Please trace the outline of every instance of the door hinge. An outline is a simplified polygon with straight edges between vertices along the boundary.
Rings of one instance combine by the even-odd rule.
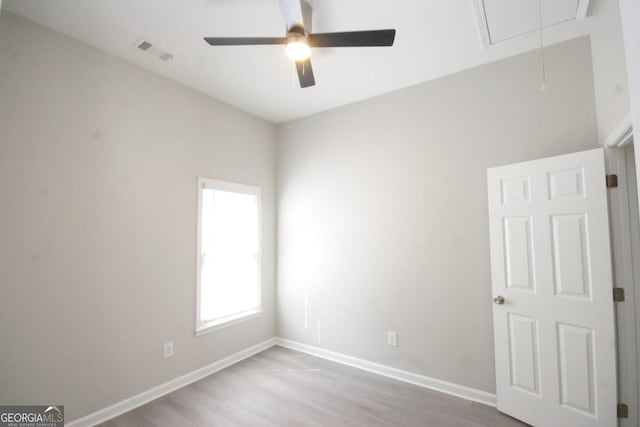
[[[628,418],[628,405],[626,404],[618,404],[617,407],[617,417],[620,418]]]
[[[621,302],[625,301],[625,295],[624,288],[614,287],[613,290],[613,300],[616,302]]]
[[[615,174],[610,174],[606,175],[606,184],[607,188],[611,189],[612,188],[617,188],[618,186],[618,176]]]

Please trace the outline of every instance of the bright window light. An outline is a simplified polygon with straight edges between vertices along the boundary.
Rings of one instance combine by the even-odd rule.
[[[256,187],[206,179],[200,179],[199,193],[200,205],[199,236],[199,274],[198,331],[208,330],[215,327],[226,326],[257,315],[261,312],[261,296],[260,287],[261,267],[260,244],[260,190]]]

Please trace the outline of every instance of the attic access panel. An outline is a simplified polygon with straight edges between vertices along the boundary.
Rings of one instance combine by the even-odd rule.
[[[540,25],[539,20],[539,0],[475,0],[485,47],[487,47],[537,31]],[[576,20],[582,20],[586,18],[589,0],[542,0],[542,17],[543,29]]]

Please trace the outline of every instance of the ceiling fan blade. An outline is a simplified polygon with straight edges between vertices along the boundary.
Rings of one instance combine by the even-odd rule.
[[[283,37],[205,37],[204,40],[209,44],[213,46],[224,46],[247,45],[273,45],[286,44],[287,39]]]
[[[288,31],[295,27],[304,28],[304,24],[302,7],[301,0],[280,0],[280,4],[281,10],[283,14]]]
[[[302,61],[296,61],[296,67],[298,75],[301,88],[311,87],[315,85],[315,81],[310,59]]]
[[[396,29],[388,29],[386,30],[358,31],[312,34],[308,36],[309,43],[311,47],[357,47],[380,46],[392,46],[394,42]]]

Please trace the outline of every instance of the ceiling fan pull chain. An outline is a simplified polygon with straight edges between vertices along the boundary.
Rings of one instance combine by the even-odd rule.
[[[542,0],[539,0],[539,39],[541,58],[542,74],[541,78],[542,78],[541,89],[542,93],[547,91],[546,76],[545,61],[542,32],[543,30],[542,7]]]

